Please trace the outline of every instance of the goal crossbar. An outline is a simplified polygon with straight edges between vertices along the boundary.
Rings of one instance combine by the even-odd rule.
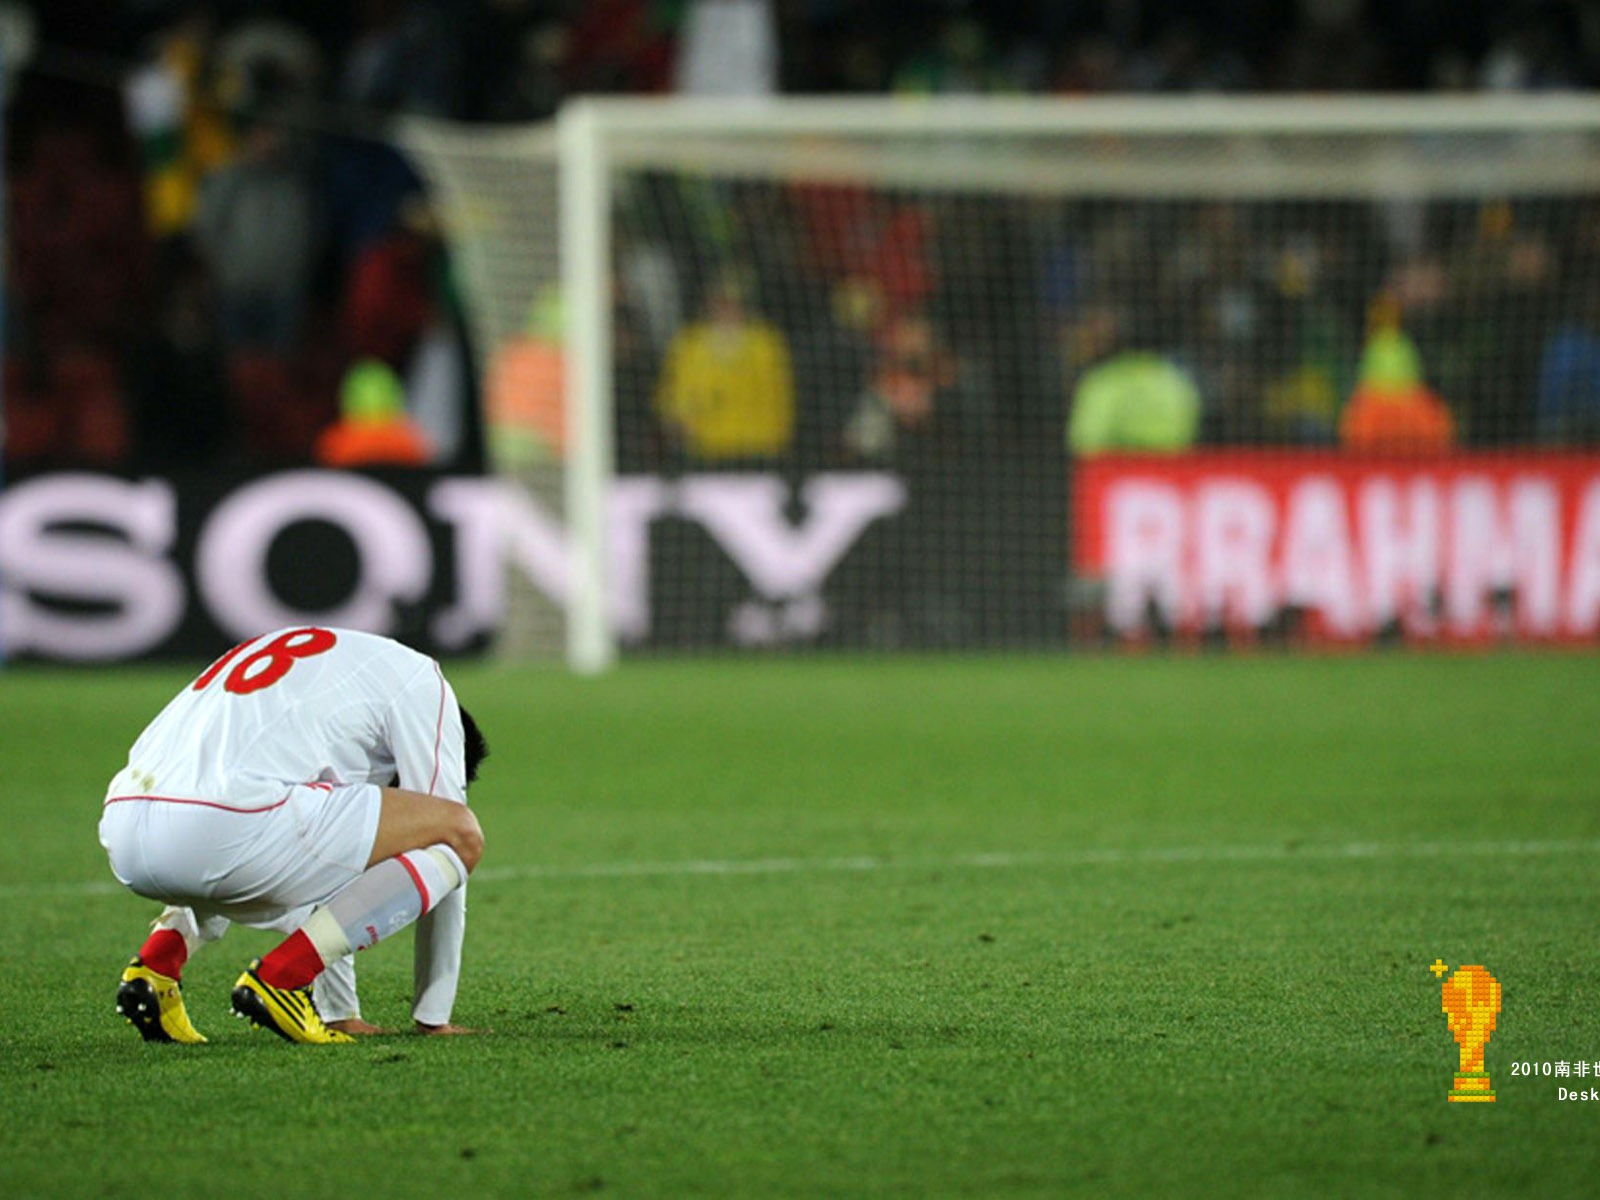
[[[447,226],[512,219],[546,223],[560,251],[559,282],[564,303],[565,435],[561,485],[569,547],[565,634],[568,663],[583,673],[605,670],[618,649],[607,615],[606,507],[614,471],[615,419],[611,239],[619,176],[653,171],[734,180],[870,185],[878,188],[1064,199],[1405,201],[1600,195],[1600,98],[1560,94],[1532,96],[1369,96],[1016,98],[787,98],[746,102],[688,99],[587,98],[570,101],[552,124],[511,130],[468,130],[424,122],[410,122],[401,137],[424,161],[448,154],[475,171],[518,160],[554,172],[553,211],[488,212],[469,195],[448,196]],[[507,266],[484,252],[492,237],[479,237],[465,269],[485,277]],[[518,312],[497,315],[491,345]]]

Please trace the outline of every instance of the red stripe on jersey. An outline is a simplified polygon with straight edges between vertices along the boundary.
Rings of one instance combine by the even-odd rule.
[[[288,796],[271,805],[254,808],[242,808],[205,800],[152,795],[125,795],[107,798],[104,805],[132,801],[144,801],[206,807],[241,814],[252,814],[270,812],[287,804]]]
[[[446,690],[441,670],[436,660],[434,664],[439,681],[441,693],[439,711],[436,724],[435,765],[428,789],[428,794],[434,794],[440,768],[440,750],[442,742],[442,725],[445,707]]]
[[[422,910],[424,914],[428,912],[431,906],[431,899],[421,875],[405,855],[397,855],[397,860],[407,872],[419,892],[422,902]]]

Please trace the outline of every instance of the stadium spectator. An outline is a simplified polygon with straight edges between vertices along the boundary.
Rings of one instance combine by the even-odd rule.
[[[1434,207],[1433,227],[1420,255],[1392,278],[1382,291],[1403,306],[1406,330],[1427,363],[1436,388],[1449,398],[1460,434],[1477,442],[1520,442],[1532,434],[1540,355],[1551,322],[1562,311],[1558,293],[1562,280],[1551,238],[1533,210],[1497,200],[1479,204]]]
[[[1067,365],[1080,371],[1072,392],[1066,432],[1066,443],[1072,454],[1087,455],[1119,451],[1172,453],[1189,447],[1197,438],[1202,412],[1201,392],[1190,374],[1170,358],[1138,346],[1148,341],[1129,328],[1129,318],[1115,306],[1100,302],[1088,306],[1072,330],[1067,353]]]
[[[515,64],[493,85],[487,113],[490,119],[503,122],[539,121],[552,118],[566,93],[561,69],[568,51],[569,34],[567,27],[559,22],[552,21],[524,30],[517,39],[518,52]]]
[[[329,240],[336,261],[345,271],[366,246],[386,236],[401,219],[402,207],[421,190],[421,184],[404,155],[394,145],[359,137],[328,138],[323,146],[325,170],[319,206],[322,230]]]
[[[1448,449],[1455,439],[1455,423],[1447,406],[1423,381],[1421,358],[1411,340],[1393,323],[1392,309],[1380,303],[1377,324],[1363,352],[1358,385],[1341,416],[1340,441],[1348,451],[1370,454],[1410,454],[1435,453]]]
[[[669,345],[656,400],[658,418],[692,458],[704,462],[773,458],[788,449],[794,429],[794,386],[788,345],[779,329],[749,311],[749,278],[737,269],[723,270],[712,285],[704,318],[682,328]]]
[[[341,394],[339,419],[318,437],[314,456],[321,465],[339,468],[382,466],[421,466],[429,460],[431,452],[426,437],[406,413],[404,387],[395,372],[381,361],[369,359],[356,362],[347,373]]]
[[[414,193],[401,204],[397,223],[384,235],[367,244],[354,258],[349,274],[344,302],[343,321],[348,350],[353,357],[377,359],[404,373],[429,327],[439,318],[438,289],[443,266],[441,248],[432,211],[420,194]]]
[[[302,151],[282,129],[262,121],[245,131],[239,157],[211,175],[203,189],[195,234],[216,280],[223,335],[230,350],[262,350],[281,355],[293,350],[299,338],[320,234],[314,200]]]
[[[215,74],[230,97],[232,108],[246,111],[270,104],[282,104],[292,98],[298,101],[315,93],[324,72],[323,55],[315,39],[303,29],[283,19],[264,16],[248,17],[216,39],[213,55]]]
[[[145,60],[130,73],[125,89],[129,125],[139,144],[144,171],[145,211],[150,231],[160,241],[186,232],[194,219],[203,178],[232,158],[236,143],[223,100],[224,82],[214,68],[211,56],[217,17],[203,5],[194,5],[178,22],[154,38]]]
[[[905,456],[907,447],[921,441],[958,436],[964,412],[957,386],[960,381],[959,362],[947,346],[939,344],[932,322],[920,316],[903,316],[890,322],[879,338],[879,352],[864,391],[843,431],[843,443],[852,456],[869,461],[895,461]]]
[[[631,92],[635,93],[659,93],[669,89],[674,58],[671,30],[658,6],[639,0],[594,0],[577,8],[571,17],[564,74],[568,94]]]
[[[1600,23],[1574,9],[1516,0],[1493,12],[1462,12],[1449,38],[1435,37],[1419,7],[1304,0],[1246,25],[1237,6],[1154,5],[1128,24],[1125,11],[965,6],[959,12],[724,0],[661,5],[629,0],[560,7],[529,0],[364,0],[355,13],[301,5],[288,18],[206,0],[118,6],[119,20],[91,28],[54,6],[35,5],[47,47],[118,54],[115,38],[149,36],[108,109],[86,123],[64,97],[87,90],[25,70],[13,106],[12,346],[65,347],[99,384],[69,390],[117,406],[124,385],[136,406],[135,435],[96,441],[145,448],[152,349],[165,338],[166,303],[144,304],[150,245],[194,235],[210,263],[245,447],[259,458],[306,454],[348,363],[370,352],[395,365],[443,451],[472,424],[457,419],[474,383],[463,371],[464,345],[436,289],[428,315],[400,248],[410,236],[402,205],[421,185],[402,155],[374,133],[368,109],[512,120],[545,118],[572,92],[764,94],[774,91],[886,90],[944,93],[1164,91],[1436,86],[1536,90],[1600,83]],[[636,172],[630,213],[617,240],[619,399],[649,417],[659,361],[680,329],[689,262],[748,261],[763,286],[764,317],[805,375],[787,452],[825,456],[862,391],[872,342],[902,318],[941,312],[966,364],[992,378],[1002,426],[1038,430],[1056,421],[1053,332],[1078,323],[1092,296],[1140,306],[1158,350],[1184,366],[1206,398],[1201,441],[1327,441],[1358,356],[1352,333],[1380,283],[1394,293],[1461,436],[1480,443],[1556,437],[1540,408],[1542,356],[1554,348],[1564,289],[1595,270],[1579,251],[1597,223],[1524,203],[1337,203],[1255,225],[1259,205],[1041,204],[1058,229],[1041,243],[1005,199],[988,195],[933,196],[841,183],[713,186]],[[131,127],[143,165],[143,213],[137,183],[107,147]],[[55,366],[33,364],[25,396],[55,396]],[[75,166],[58,133],[75,124],[91,147]],[[355,334],[342,346],[303,333],[339,328]],[[121,234],[131,220],[154,239]],[[971,351],[1003,346],[988,363]],[[1074,381],[1084,365],[1065,353]]]
[[[772,0],[689,0],[679,36],[674,80],[677,92],[684,95],[732,97],[762,97],[776,94],[779,84],[779,42],[777,17]]]
[[[951,16],[941,22],[931,44],[912,52],[895,74],[891,86],[895,93],[957,95],[1013,92],[1021,90],[1021,81],[1007,71],[994,52],[988,32],[979,19],[972,15]]]
[[[507,470],[562,459],[565,445],[565,372],[563,347],[564,317],[559,291],[551,288],[535,302],[522,333],[499,346],[489,368],[484,395],[489,453],[496,464]]]
[[[339,87],[342,98],[364,108],[445,117],[454,111],[461,85],[460,38],[460,7],[431,0],[363,0],[356,7],[358,30],[344,57]]]
[[[1124,302],[1124,322],[1138,321],[1136,348],[1170,353],[1191,374],[1206,400],[1204,439],[1229,442],[1261,439],[1261,409],[1265,390],[1283,368],[1284,346],[1290,336],[1275,298],[1268,257],[1259,251],[1272,235],[1252,209],[1236,202],[1205,203],[1170,225],[1161,213],[1150,218],[1158,237],[1165,226],[1175,240],[1174,251],[1156,271],[1156,305],[1135,293]]]
[[[934,216],[924,204],[898,203],[868,188],[820,184],[798,184],[790,191],[807,246],[801,265],[821,276],[833,290],[833,304],[846,322],[873,329],[885,327],[898,315],[923,312],[940,281],[933,258]]]
[[[1268,86],[1276,90],[1346,92],[1393,88],[1398,85],[1407,67],[1421,73],[1428,65],[1420,61],[1409,64],[1394,61],[1396,43],[1378,34],[1363,13],[1360,0],[1302,0],[1297,6],[1299,18],[1271,50],[1265,73]]]
[[[868,570],[843,599],[865,641],[877,645],[956,645],[970,633],[975,616],[970,603],[971,575],[966,569],[983,535],[976,492],[987,481],[986,461],[992,452],[994,396],[987,377],[977,364],[958,356],[947,333],[924,315],[904,315],[893,320],[878,336],[876,357],[864,390],[841,433],[846,462],[891,465],[907,489],[906,506],[895,522],[879,534]]]
[[[1593,445],[1600,444],[1600,283],[1591,284],[1580,318],[1564,323],[1550,336],[1543,349],[1537,402],[1536,434],[1545,443]]]
[[[1277,440],[1309,444],[1334,444],[1337,440],[1337,420],[1341,397],[1349,392],[1358,346],[1337,298],[1330,294],[1325,282],[1329,252],[1317,237],[1296,233],[1282,249],[1277,258],[1271,306],[1277,317],[1274,338],[1283,357],[1282,369],[1266,384],[1262,409],[1265,435]]]
[[[679,274],[669,247],[662,240],[646,237],[625,226],[617,230],[614,239],[615,274],[619,300],[639,317],[643,332],[655,353],[662,353],[682,323],[682,302]]]
[[[408,410],[432,448],[432,462],[458,464],[469,454],[469,436],[480,425],[469,410],[476,404],[463,338],[452,313],[442,312],[424,332],[405,377]]]
[[[1067,444],[1075,455],[1094,455],[1116,451],[1174,453],[1194,444],[1201,408],[1198,389],[1185,371],[1174,362],[1150,351],[1127,351],[1087,371],[1073,394]]]
[[[1485,91],[1531,91],[1566,90],[1579,85],[1582,76],[1573,52],[1577,44],[1562,30],[1559,18],[1546,7],[1529,12],[1513,13],[1497,11],[1495,15],[1500,31],[1484,55],[1480,67],[1479,84]],[[1594,21],[1592,12],[1587,21]]]

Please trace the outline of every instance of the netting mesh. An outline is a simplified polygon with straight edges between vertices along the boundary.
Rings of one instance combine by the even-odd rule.
[[[496,132],[416,120],[401,128],[401,142],[420,168],[442,220],[463,294],[482,391],[488,455],[496,473],[505,479],[506,518],[496,534],[505,551],[504,612],[499,623],[496,651],[508,658],[559,658],[565,635],[565,575],[559,541],[563,515],[563,306],[560,291],[558,178],[553,133],[544,128]]]
[[[1074,570],[1075,516],[1068,501],[1075,469],[1106,455],[1262,455],[1429,456],[1590,445],[1600,438],[1600,152],[1594,132],[1132,136],[1111,131],[998,136],[654,133],[611,140],[616,496],[612,517],[612,618],[625,648],[767,645],[974,647],[1055,644],[1103,632],[1098,581]],[[484,261],[468,274],[490,363],[528,333],[554,266],[553,160],[477,142],[427,146],[424,157],[470,219],[462,245]],[[501,456],[539,496],[559,461],[551,453],[538,468]],[[514,603],[511,628],[533,625]]]

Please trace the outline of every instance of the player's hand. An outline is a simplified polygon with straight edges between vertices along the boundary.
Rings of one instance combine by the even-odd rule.
[[[363,1036],[386,1035],[394,1031],[369,1023],[359,1018],[326,1022],[328,1028],[351,1036]]]
[[[418,1033],[431,1036],[444,1036],[473,1035],[485,1032],[481,1030],[463,1027],[448,1023],[439,1025],[431,1025],[416,1021],[415,1025]]]

